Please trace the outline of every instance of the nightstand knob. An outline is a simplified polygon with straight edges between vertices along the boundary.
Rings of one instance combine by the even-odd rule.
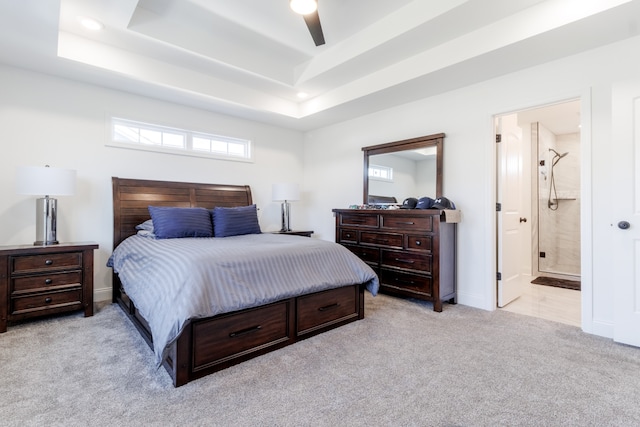
[[[53,261],[49,259],[48,259],[46,260],[45,261],[45,265],[52,265],[53,263]]]
[[[45,278],[45,283],[46,285],[50,285],[52,283],[52,279],[48,278],[46,280]]]
[[[417,240],[416,243],[417,246],[420,246],[421,245],[421,241]]]
[[[46,299],[45,297],[45,303],[47,303],[47,304],[52,302],[52,298],[51,297],[47,297]]]

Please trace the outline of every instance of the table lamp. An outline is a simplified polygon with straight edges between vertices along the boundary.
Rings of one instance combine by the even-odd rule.
[[[75,194],[76,170],[52,168],[47,165],[43,167],[37,167],[27,166],[18,168],[16,180],[16,190],[18,194],[35,195],[45,195],[36,201],[36,240],[33,245],[49,245],[58,244],[57,235],[57,200],[49,196],[54,195],[58,196],[71,195]]]
[[[294,183],[277,183],[272,185],[272,201],[282,201],[281,207],[282,225],[281,232],[287,232],[291,231],[290,224],[290,206],[289,201],[294,201],[299,200],[300,192],[298,184]]]

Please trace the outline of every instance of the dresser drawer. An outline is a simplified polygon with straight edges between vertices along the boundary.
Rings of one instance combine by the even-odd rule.
[[[340,225],[347,226],[358,226],[378,228],[379,226],[379,218],[377,214],[362,215],[352,214],[340,214]]]
[[[373,248],[361,246],[351,245],[343,245],[348,249],[364,261],[368,263],[378,265],[380,258],[380,250],[377,248]]]
[[[433,231],[433,216],[415,216],[407,217],[381,214],[381,228],[403,229],[408,231],[417,230],[429,232]]]
[[[12,274],[30,273],[44,271],[49,271],[61,269],[82,269],[82,252],[69,252],[67,253],[60,253],[33,255],[10,257],[11,261],[11,270]]]
[[[78,305],[78,309],[82,303],[82,288],[59,292],[46,292],[28,296],[11,298],[11,314],[14,315],[40,310],[46,310],[65,306]]]
[[[381,286],[386,286],[400,290],[410,290],[419,293],[424,296],[431,296],[433,291],[433,284],[431,276],[427,276],[401,272],[394,270],[382,269],[381,271],[380,278]]]
[[[382,266],[389,266],[406,269],[410,269],[427,273],[432,272],[432,256],[427,253],[406,252],[398,251],[382,250],[381,261]]]
[[[260,350],[266,347],[284,342],[290,339],[288,332],[288,318],[289,302],[285,301],[252,310],[250,314],[246,312],[227,315],[209,320],[195,322],[193,326],[194,356],[193,354],[194,371]]]
[[[297,334],[299,335],[339,321],[354,317],[358,315],[358,285],[354,285],[325,291],[297,298]]]
[[[82,271],[76,271],[74,272],[45,274],[41,275],[18,277],[12,280],[12,288],[11,295],[29,292],[33,292],[37,290],[51,290],[56,288],[77,287],[82,287]]]
[[[403,235],[401,234],[384,233],[366,232],[362,231],[360,235],[360,243],[364,244],[391,247],[403,248]]]
[[[339,243],[345,242],[350,243],[357,243],[357,238],[358,232],[357,230],[349,229],[340,229],[339,234]]]
[[[407,235],[407,249],[416,250],[427,251],[431,252],[433,249],[432,240],[432,236],[424,235]]]

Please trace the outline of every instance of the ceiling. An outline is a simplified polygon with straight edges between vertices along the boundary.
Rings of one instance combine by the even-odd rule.
[[[627,38],[639,34],[640,0],[319,0],[318,10],[327,44],[316,48],[302,17],[291,11],[286,0],[0,0],[0,62],[15,66],[217,112],[305,131],[416,100]],[[101,31],[88,31],[79,24],[78,16],[94,17],[105,25]],[[297,92],[307,92],[308,98],[300,99]]]

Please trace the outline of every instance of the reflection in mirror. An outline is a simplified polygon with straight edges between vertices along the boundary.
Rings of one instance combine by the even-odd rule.
[[[364,204],[389,204],[400,203],[407,198],[428,196],[433,198],[441,196],[442,184],[442,145],[444,134],[428,136],[362,148],[364,152]]]

